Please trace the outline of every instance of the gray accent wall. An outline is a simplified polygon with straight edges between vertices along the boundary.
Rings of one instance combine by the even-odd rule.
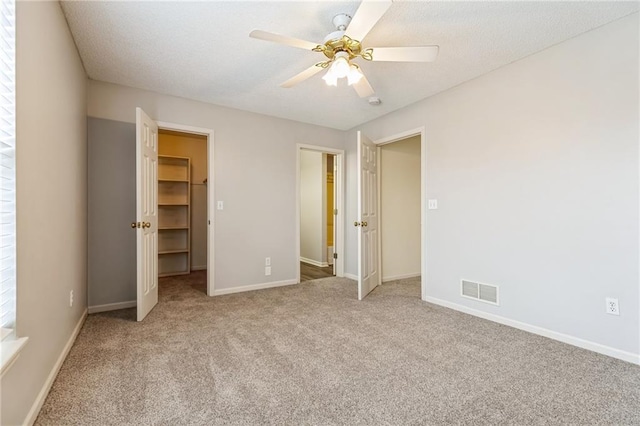
[[[136,231],[129,227],[129,223],[136,220],[135,165],[135,124],[98,118],[88,117],[88,126],[88,302],[90,307],[136,300]]]

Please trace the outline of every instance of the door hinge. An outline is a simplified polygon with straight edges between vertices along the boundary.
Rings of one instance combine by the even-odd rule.
[[[338,254],[337,253],[333,253],[333,259],[338,259]]]
[[[334,210],[333,214],[336,215],[338,215],[338,209],[334,209]]]

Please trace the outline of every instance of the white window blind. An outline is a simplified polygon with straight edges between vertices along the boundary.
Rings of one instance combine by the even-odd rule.
[[[16,289],[16,228],[15,141],[15,5],[15,0],[0,0],[0,227],[0,326],[5,329],[14,327],[15,323]]]

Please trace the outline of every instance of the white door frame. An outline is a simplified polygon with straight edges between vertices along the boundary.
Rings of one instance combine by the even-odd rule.
[[[214,131],[211,129],[196,127],[169,122],[157,121],[159,130],[168,130],[200,135],[207,136],[207,217],[208,221],[207,244],[207,296],[214,296],[214,280],[215,276],[214,269],[214,262],[215,258],[214,253],[214,231],[215,223],[214,218],[215,214],[214,183]]]
[[[421,299],[426,301],[427,293],[427,225],[426,202],[427,176],[427,144],[425,126],[392,135],[374,141],[380,151],[381,146],[409,138],[420,134],[421,140],[421,240]],[[378,253],[379,271],[381,271],[381,265],[382,261],[381,252],[381,237],[378,240]],[[381,201],[378,205],[378,217],[380,221]],[[378,175],[378,189],[380,185],[381,172]],[[380,222],[378,228],[380,233]]]
[[[336,237],[334,243],[334,252],[338,254],[335,264],[336,277],[344,277],[344,261],[345,257],[344,246],[345,225],[344,220],[344,210],[345,206],[344,199],[344,150],[335,149],[326,147],[304,144],[297,144],[296,149],[296,260],[296,271],[297,282],[300,283],[300,225],[301,204],[300,187],[300,158],[302,150],[306,150],[335,155],[336,171],[334,178],[335,186],[335,194],[336,203],[334,207],[338,212],[334,220],[334,227]]]

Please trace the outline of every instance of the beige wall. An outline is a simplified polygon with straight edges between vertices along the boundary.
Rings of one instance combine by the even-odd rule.
[[[296,167],[297,143],[343,149],[345,133],[341,131],[218,106],[102,82],[89,81],[88,112],[89,117],[132,123],[135,119],[135,107],[141,107],[153,118],[160,121],[210,129],[214,130],[214,183],[215,199],[209,202],[224,201],[224,210],[214,210],[215,291],[232,291],[269,283],[292,282],[297,281],[296,228]],[[265,257],[272,257],[272,276],[264,276]],[[96,304],[119,302],[105,296]],[[135,134],[130,142],[135,145]]]
[[[84,314],[87,306],[87,219],[86,76],[58,2],[17,2],[17,142],[17,330],[20,336],[29,336],[29,341],[15,363],[2,378],[1,423],[5,425],[18,425],[35,418],[28,418],[29,413],[36,414],[38,396],[51,376],[52,370]],[[74,291],[74,307],[69,307],[69,292]]]
[[[380,148],[380,206],[381,210],[380,223],[382,274],[382,280],[386,281],[420,275],[421,267],[420,257],[421,249],[420,227],[421,197],[420,192],[421,140],[419,135],[411,138],[385,145]]]
[[[191,170],[191,263],[192,269],[206,269],[207,264],[207,185],[202,182],[207,178],[207,138],[202,136],[159,130],[159,155],[166,155],[186,157],[190,158]]]
[[[428,298],[549,331],[583,345],[637,361],[640,353],[639,234],[639,21],[636,13],[547,49],[350,131],[347,158],[347,221],[356,221],[355,130],[361,130],[375,140],[425,126],[427,151],[427,198],[438,199],[438,210],[427,210],[427,264],[426,289]],[[500,285],[500,306],[493,306],[460,297],[460,278]],[[357,238],[353,227],[347,227],[346,273],[356,273]],[[605,297],[616,297],[620,300],[621,316],[605,314]]]

